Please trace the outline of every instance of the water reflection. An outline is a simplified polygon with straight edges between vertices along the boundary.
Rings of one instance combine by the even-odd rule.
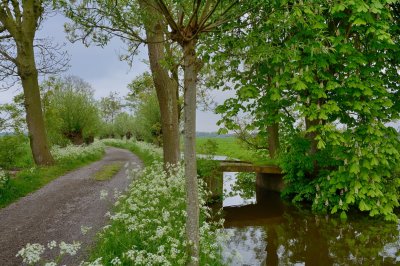
[[[353,218],[346,222],[328,217],[315,216],[309,211],[296,208],[281,201],[278,193],[256,189],[257,197],[252,199],[255,204],[245,204],[246,200],[236,197],[231,197],[224,201],[225,229],[234,235],[224,247],[225,252],[231,254],[235,250],[239,251],[240,257],[234,257],[228,264],[233,265],[400,265],[400,242],[399,233],[400,225],[373,220],[363,217]],[[229,191],[234,179],[230,173],[231,179],[224,183],[224,189]]]

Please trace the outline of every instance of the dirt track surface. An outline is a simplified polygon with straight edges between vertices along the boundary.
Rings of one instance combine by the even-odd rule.
[[[16,257],[16,253],[28,243],[39,243],[45,246],[50,240],[69,242],[76,241],[82,242],[82,247],[79,253],[73,257],[66,255],[63,260],[63,264],[70,265],[79,265],[87,253],[89,246],[93,243],[96,232],[106,225],[108,220],[104,214],[112,209],[114,189],[121,191],[127,188],[130,182],[127,178],[125,166],[110,181],[97,181],[91,178],[94,173],[100,170],[102,166],[115,162],[131,162],[129,168],[141,167],[142,164],[138,157],[123,149],[107,148],[106,153],[102,160],[85,167],[78,169],[58,178],[37,191],[0,210],[0,266],[23,265],[21,257]],[[101,190],[107,190],[109,195],[106,200],[100,200],[100,194]],[[93,227],[84,236],[81,231],[81,226]],[[52,253],[45,256],[52,256]]]

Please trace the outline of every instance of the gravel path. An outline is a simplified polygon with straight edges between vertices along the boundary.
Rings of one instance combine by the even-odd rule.
[[[63,263],[69,265],[78,265],[85,257],[88,248],[93,242],[96,232],[107,223],[106,212],[112,209],[114,189],[122,192],[131,182],[126,178],[125,167],[109,181],[95,181],[90,177],[103,166],[115,162],[132,162],[130,168],[143,166],[138,157],[123,149],[107,148],[103,159],[90,165],[71,172],[58,178],[39,190],[0,210],[0,266],[22,265],[22,259],[15,256],[18,251],[28,243],[39,243],[45,245],[51,240],[68,242],[77,241],[82,243],[81,251],[75,257],[64,256]],[[107,190],[109,194],[108,200],[100,200],[100,194],[101,190]],[[93,227],[84,236],[81,231],[81,226]],[[47,257],[53,254],[46,254]]]

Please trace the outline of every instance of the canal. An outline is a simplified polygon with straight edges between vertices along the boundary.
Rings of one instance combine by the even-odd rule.
[[[385,222],[354,214],[346,222],[328,215],[322,216],[313,214],[308,207],[296,207],[281,200],[279,193],[264,190],[255,187],[255,175],[253,186],[236,182],[242,178],[235,173],[224,173],[224,184],[225,196],[222,204],[225,221],[225,231],[231,235],[230,239],[223,245],[225,259],[228,265],[400,265],[400,224]]]

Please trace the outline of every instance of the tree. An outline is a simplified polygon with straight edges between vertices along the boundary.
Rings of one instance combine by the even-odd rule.
[[[38,79],[38,69],[35,60],[35,48],[39,49],[39,54],[48,55],[44,57],[53,59],[51,60],[42,60],[43,64],[39,69],[42,72],[49,72],[58,71],[64,68],[67,62],[63,54],[58,58],[53,56],[57,54],[57,49],[52,53],[49,43],[45,41],[39,42],[35,44],[35,34],[44,15],[45,6],[45,2],[40,0],[25,1],[11,0],[7,0],[0,3],[0,57],[1,79],[18,76],[21,82],[24,93],[24,99],[26,111],[26,117],[29,134],[31,148],[34,160],[37,165],[48,165],[53,163],[53,159],[50,152],[43,117],[41,106]]]
[[[12,104],[4,104],[0,105],[0,132],[7,132],[11,131],[16,134],[22,134],[26,127],[26,122],[24,117],[23,94],[18,94],[20,95],[15,96]]]
[[[122,138],[125,137],[129,140],[133,135],[135,127],[135,118],[127,113],[125,112],[121,112],[116,116],[114,124],[114,129],[117,134]]]
[[[49,132],[53,133],[55,144],[64,144],[63,138],[67,139],[76,145],[84,144],[85,139],[93,138],[97,132],[100,122],[99,111],[93,96],[93,90],[89,84],[80,78],[75,76],[70,76],[63,78],[52,78],[43,83],[46,123]]]
[[[153,143],[161,147],[163,138],[162,138],[161,115],[156,94],[154,93],[148,96],[146,100],[142,101],[138,107],[137,111],[134,116],[135,122],[135,127],[134,134],[138,140],[140,139],[150,143]]]
[[[135,78],[128,86],[130,92],[126,98],[129,106],[134,110],[135,126],[134,134],[137,138],[147,142],[154,143],[160,146],[163,145],[162,117],[154,83],[152,76],[147,71],[145,73]]]
[[[99,104],[102,115],[102,118],[106,121],[104,122],[110,123],[112,124],[117,116],[121,111],[122,109],[122,105],[121,100],[116,92],[110,92],[109,96],[105,97],[102,97]]]
[[[239,73],[231,73],[230,77],[239,84],[238,97],[229,101],[220,109],[228,114],[245,109],[242,103],[249,100],[252,112],[263,115],[267,106],[259,101],[264,93],[269,91],[271,96],[264,101],[268,104],[279,103],[280,117],[287,117],[292,131],[289,151],[282,155],[281,159],[287,185],[284,195],[296,201],[308,200],[312,202],[314,210],[334,213],[339,212],[344,219],[351,206],[367,212],[372,216],[380,215],[389,220],[397,219],[393,213],[393,208],[399,205],[397,195],[399,184],[395,169],[399,159],[398,148],[400,144],[397,133],[387,123],[399,117],[399,86],[398,82],[399,52],[398,37],[394,33],[398,27],[391,15],[390,1],[363,1],[332,3],[324,1],[313,1],[288,4],[284,1],[275,3],[269,7],[268,20],[261,19],[243,34],[238,34],[243,40],[229,36],[223,39],[227,49],[234,50],[233,42],[239,46],[250,42],[244,61],[231,60],[226,72],[244,63],[244,70]],[[266,91],[262,84],[269,85]]]

